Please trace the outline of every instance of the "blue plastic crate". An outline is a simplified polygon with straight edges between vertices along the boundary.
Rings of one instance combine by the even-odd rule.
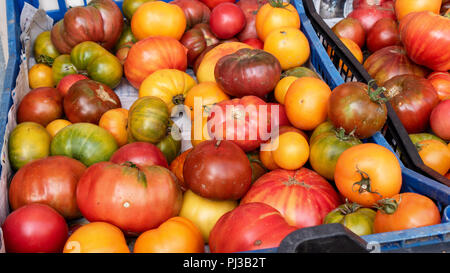
[[[427,196],[433,199],[438,205],[442,213],[442,223],[437,225],[395,232],[384,233],[362,236],[367,242],[374,242],[379,243],[383,251],[426,245],[450,241],[450,188],[436,182],[405,167],[400,161],[402,168],[402,175],[403,179],[402,192],[416,192]],[[20,39],[20,29],[19,25],[20,13],[26,1],[36,7],[40,6],[38,0],[17,0],[15,1],[7,1],[8,38],[9,56],[4,85],[1,95],[0,106],[0,135],[4,135],[8,112],[12,104],[11,91],[15,88],[16,78],[19,71],[21,46]],[[301,29],[307,38],[309,42],[311,50],[311,63],[317,71],[332,89],[344,82],[339,73],[325,51],[308,18],[303,7],[301,0],[295,0],[294,4],[300,16],[301,22]],[[47,14],[53,18],[55,22],[62,19],[67,9],[66,4],[64,0],[57,0],[60,8],[59,10],[47,11]],[[394,152],[386,140],[381,133],[379,133],[364,141],[376,143],[385,147]],[[256,252],[277,252],[276,248],[254,251]],[[114,1],[121,7],[123,1]]]

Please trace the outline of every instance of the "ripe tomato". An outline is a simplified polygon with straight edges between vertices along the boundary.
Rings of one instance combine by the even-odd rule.
[[[450,141],[450,100],[447,99],[447,100],[440,102],[433,110],[430,116],[430,122],[431,128],[436,135],[447,141]]]
[[[111,156],[110,161],[117,164],[124,164],[128,162],[132,162],[136,165],[143,167],[158,165],[165,168],[168,168],[168,164],[164,155],[157,146],[147,142],[134,142],[126,145],[120,148]]]
[[[266,149],[260,149],[260,153],[259,155],[260,159],[263,164],[267,169],[272,170],[278,169],[280,168],[274,160],[273,158],[272,151],[275,150],[275,142],[270,142],[263,144],[266,145]]]
[[[304,34],[297,28],[291,27],[283,27],[275,30],[271,32],[267,37],[264,43],[264,50],[265,50],[275,56],[280,62],[282,69],[285,70],[295,67],[303,65],[308,59],[310,55],[310,49],[308,41]]]
[[[119,147],[120,147],[128,143],[127,125],[128,119],[128,110],[123,108],[115,108],[117,109],[112,109],[105,112],[101,117],[99,121],[99,126],[105,129],[112,134],[116,141]]]
[[[67,126],[72,124],[70,121],[62,119],[56,119],[48,124],[46,127],[46,129],[52,138],[62,129]]]
[[[438,95],[440,100],[444,100],[450,98],[450,73],[446,72],[432,72],[427,78],[431,83],[436,91]]]
[[[204,242],[200,230],[189,219],[182,217],[173,217],[164,222],[157,228],[146,231],[138,237],[135,243],[133,252],[136,253],[204,253]]]
[[[278,146],[272,152],[273,159],[276,164],[282,168],[288,170],[294,170],[299,168],[303,166],[307,161],[309,157],[310,152],[308,143],[304,136],[299,133],[293,132],[288,132],[281,134],[278,138]]]
[[[141,5],[132,16],[131,25],[132,32],[137,40],[142,40],[151,36],[160,36],[171,37],[177,40],[179,40],[183,34],[186,28],[186,18],[184,12],[179,6],[161,1],[151,1]]]
[[[175,0],[170,3],[179,6],[183,11],[185,15],[187,24],[186,29],[189,29],[198,24],[204,23],[208,23],[210,18],[210,14],[211,12],[209,8],[203,3],[199,1],[183,0]]]
[[[426,226],[440,224],[440,214],[438,209],[434,202],[426,196],[411,192],[407,192],[405,193],[398,194],[389,199],[380,200],[378,205],[379,209],[374,220],[374,232],[377,233],[396,231]]]
[[[2,226],[2,230],[6,251],[10,253],[57,253],[61,251],[68,236],[68,228],[64,218],[49,206],[41,204],[32,204],[22,207],[12,212],[6,219]]]
[[[201,2],[205,4],[211,9],[212,9],[218,5],[222,3],[224,3],[228,2],[233,3],[237,1],[233,0],[200,0]]]
[[[172,172],[177,178],[180,184],[182,190],[185,191],[187,190],[187,186],[184,181],[183,170],[184,163],[186,159],[187,156],[192,149],[193,148],[190,148],[179,155],[171,162],[169,168]]]
[[[294,6],[290,4],[286,4],[281,0],[277,0],[275,1],[271,1],[262,6],[258,11],[256,17],[256,30],[259,38],[264,42],[270,33],[274,30],[281,27],[291,27],[299,29],[301,24],[299,16],[297,11]]]
[[[28,73],[29,83],[30,88],[33,89],[41,87],[52,87],[56,86],[53,80],[52,68],[44,64],[35,64],[29,71]]]
[[[34,52],[34,56],[36,60],[37,63],[41,63],[46,64],[50,66],[52,66],[54,59],[58,57],[60,54],[56,48],[52,43],[51,39],[51,35],[50,31],[45,31],[41,33],[36,37],[33,48]]]
[[[420,156],[425,165],[431,168],[442,175],[446,174],[450,168],[450,151],[446,145],[439,141],[432,139],[434,140],[427,140],[419,141],[416,145]]]
[[[256,49],[263,49],[264,47],[264,43],[260,40],[257,38],[250,38],[242,41],[244,42],[242,43],[245,43]]]
[[[361,48],[364,46],[366,38],[366,34],[363,27],[360,22],[356,19],[349,17],[347,17],[338,22],[337,24],[332,27],[332,31],[340,38],[346,38],[351,40],[354,42]]]
[[[326,120],[327,116],[327,110],[328,100],[331,94],[331,90],[327,84],[320,79],[309,77],[304,77],[298,79],[291,84],[285,96],[285,103],[286,111],[289,121],[296,127],[302,130],[312,130],[318,126],[318,125]]]
[[[354,9],[348,16],[348,17],[357,19],[363,27],[366,34],[368,33],[375,23],[379,20],[383,18],[389,18],[396,19],[395,14],[393,9],[376,6],[370,6],[364,7],[358,9]]]
[[[242,10],[235,3],[222,3],[218,5],[212,10],[209,23],[212,31],[219,39],[228,39],[234,36],[240,32],[245,27],[246,21],[245,16]]]
[[[243,11],[246,19],[246,23],[244,28],[236,37],[241,41],[246,41],[251,39],[257,41],[263,45],[263,42],[258,39],[256,27],[256,16],[258,11],[264,4],[268,3],[268,0],[241,0],[236,3]]]
[[[369,51],[373,53],[382,48],[389,46],[397,45],[401,45],[400,36],[397,23],[394,19],[390,18],[385,18],[378,20],[371,29],[367,35],[367,47]]]
[[[75,230],[71,236],[68,239],[64,247],[63,253],[131,253],[126,242],[124,235],[120,229],[113,225],[105,222],[92,222],[82,226]]]
[[[62,98],[63,97],[68,93],[68,91],[73,84],[80,80],[87,79],[89,78],[81,74],[69,74],[71,75],[64,76],[59,82],[57,86],[57,88],[61,94]]]
[[[436,14],[439,14],[440,8],[441,8],[442,0],[417,0],[413,1],[407,0],[396,0],[395,3],[395,10],[398,22],[402,19],[408,14],[413,12],[428,11],[432,12]]]
[[[61,118],[63,115],[63,99],[62,97],[56,88],[46,87],[41,87],[32,90],[25,95],[21,101],[18,107],[17,112],[17,123],[28,122],[35,122],[40,124],[45,127],[53,120]]]
[[[390,151],[382,146],[371,143],[366,143],[351,147],[343,152],[340,156],[337,161],[334,178],[337,187],[341,194],[351,201],[359,204],[365,207],[373,206],[379,200],[383,198],[389,198],[399,193],[402,183],[401,167],[395,155]]]
[[[226,213],[234,209],[238,205],[237,201],[233,200],[220,200],[208,199],[200,196],[196,194],[191,190],[187,190],[184,194],[182,206],[181,210],[179,215],[188,219],[192,221],[200,230],[204,241],[208,242],[210,233],[217,221]]]
[[[294,81],[298,79],[298,77],[292,76],[289,76],[282,78],[277,84],[275,88],[274,93],[275,98],[279,103],[284,105],[285,101],[285,97],[288,90],[291,85]]]
[[[204,82],[200,83],[189,90],[185,97],[184,104],[189,108],[190,112],[190,117],[194,122],[197,118],[199,122],[205,115],[208,116],[211,109],[213,105],[219,102],[230,99],[228,95],[219,87],[217,83],[213,82]],[[198,104],[194,104],[196,100],[198,100]],[[206,114],[203,114],[205,110]]]

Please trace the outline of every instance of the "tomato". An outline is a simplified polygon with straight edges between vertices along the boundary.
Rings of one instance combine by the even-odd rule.
[[[339,38],[344,45],[357,60],[358,62],[362,63],[363,61],[363,54],[361,50],[357,44],[353,41],[350,39],[342,37]],[[339,62],[338,68],[343,68],[340,70],[344,71],[348,71],[347,73],[349,77],[353,74],[351,72],[345,64],[343,66],[343,63],[341,59]],[[330,57],[331,57],[332,52],[331,54],[332,47],[328,46],[327,52]]]
[[[52,74],[52,68],[48,66],[45,64],[35,64],[29,71],[28,75],[29,81],[29,86],[33,89],[41,87],[54,87],[55,85]]]
[[[286,112],[290,122],[296,127],[302,130],[311,130],[317,127],[321,123],[325,121],[327,117],[327,108],[328,100],[331,94],[331,90],[326,83],[319,79],[308,77],[304,77],[298,79],[291,84],[285,96],[285,102]]]
[[[183,0],[175,0],[170,3],[179,6],[183,11],[185,15],[186,19],[186,29],[190,29],[197,24],[204,23],[209,23],[210,16],[211,12],[209,8],[203,3],[199,1]]]
[[[300,67],[295,67],[287,70],[283,72],[282,77],[294,76],[298,78],[305,77],[312,77],[320,79],[320,77],[317,73],[312,70],[308,68],[303,66],[298,66]]]
[[[226,2],[218,5],[212,9],[210,20],[210,24],[212,32],[220,39],[228,39],[234,36],[240,32],[245,27],[246,21],[245,16],[242,10],[235,4]]]
[[[77,68],[75,67],[71,61],[71,59],[70,55],[64,54],[59,56],[54,60],[52,67],[52,70],[53,80],[56,85],[59,86],[59,82],[65,77],[69,75],[77,74],[78,72]]]
[[[155,144],[161,141],[166,136],[169,122],[169,113],[168,108],[165,102],[159,98],[155,97],[141,97],[135,101],[129,110],[128,125],[127,129],[130,140],[149,142]]]
[[[76,203],[75,191],[79,179],[84,172],[86,168],[83,164],[73,159],[62,156],[53,156],[36,160],[25,165],[15,174],[11,182],[9,190],[9,199],[11,207],[14,210],[26,205],[33,203],[40,203],[50,206],[67,219],[73,219],[81,216]]]
[[[450,98],[450,74],[447,72],[432,72],[427,78],[431,83],[438,94],[440,100],[444,100]]]
[[[430,140],[424,140],[420,141],[415,144],[417,148],[419,154],[421,158],[425,165],[431,168],[437,172],[442,175],[446,174],[450,168],[450,150],[446,145],[441,142],[437,140],[432,139]]]
[[[301,24],[299,16],[297,11],[294,6],[290,4],[286,4],[280,0],[270,1],[262,6],[257,12],[256,17],[256,28],[258,36],[263,42],[265,42],[270,33],[274,30],[282,27],[285,28],[290,27],[294,28],[299,29]]]
[[[196,28],[192,28],[192,29],[187,30],[183,35],[180,40],[181,43],[188,49],[187,54],[188,66],[192,67],[199,56],[205,51],[207,47],[207,43],[203,33],[200,29]]]
[[[255,150],[260,146],[262,142],[268,139],[272,129],[272,121],[267,109],[268,105],[261,99],[255,96],[244,96],[244,97],[220,102],[214,105],[208,118],[208,129],[214,139],[222,140],[229,140],[235,143],[246,152]]]
[[[120,37],[115,46],[115,49],[116,55],[120,49],[125,47],[129,46],[131,47],[135,42],[136,44],[137,40],[134,36],[131,30],[131,25],[130,27],[129,23],[125,23]]]
[[[230,99],[228,95],[219,87],[217,83],[213,82],[204,82],[195,86],[189,90],[185,98],[184,104],[189,108],[190,112],[190,116],[191,120],[200,122],[203,116],[203,111],[206,111],[205,116],[209,115],[209,112],[214,104],[223,101]],[[199,105],[194,102],[199,99]],[[193,107],[197,106],[198,108]],[[193,126],[195,126],[195,122]]]
[[[107,130],[111,134],[112,134],[116,141],[119,147],[123,146],[123,145],[127,144],[128,140],[127,130],[128,110],[123,108],[115,108],[117,109],[112,109],[105,112],[101,117],[99,121],[99,126]]]
[[[63,119],[56,119],[48,124],[46,127],[46,129],[52,138],[62,129],[67,126],[72,124],[71,122]]]
[[[64,218],[49,206],[41,204],[31,204],[20,208],[12,212],[6,219],[2,226],[2,231],[6,252],[11,253],[57,253],[61,251],[68,236],[68,228]]]
[[[290,233],[297,229],[288,224],[277,210],[266,204],[257,202],[255,203],[244,204],[225,214],[219,219],[210,233],[209,242],[210,251],[213,253],[226,253],[248,251],[278,247],[283,239]]]
[[[181,133],[179,129],[175,124],[171,123],[169,127],[168,128],[168,133],[156,146],[161,150],[165,157],[169,165],[177,156],[178,156],[181,149]]]
[[[256,181],[248,192],[241,201],[241,205],[254,202],[261,202],[269,205],[278,210],[289,224],[300,228],[314,226],[322,224],[324,217],[332,210],[337,207],[340,203],[338,195],[331,185],[323,178],[315,172],[305,168],[290,171],[281,169],[272,171],[264,175]],[[302,196],[302,198],[297,197]]]
[[[89,123],[75,123],[64,128],[57,133],[51,142],[50,149],[51,155],[64,155],[78,160],[87,166],[89,166],[95,163],[109,160],[111,156],[117,149],[117,144],[113,136],[106,130],[96,125]]]
[[[448,49],[450,46],[450,38],[448,34],[450,33],[450,18],[434,14],[427,11],[412,13],[402,19],[399,26],[401,40],[405,47],[407,53],[411,60],[420,65],[423,65],[435,71],[445,71],[450,70],[450,52]]]
[[[231,54],[243,48],[252,48],[248,45],[243,43],[237,42],[230,42],[228,43],[223,43],[216,46],[206,53],[200,63],[196,72],[197,79],[199,83],[206,82],[215,82],[215,78],[214,73],[215,67],[220,58],[227,55]]]
[[[197,145],[193,149],[187,156],[183,168],[183,175],[186,185],[194,192],[202,197],[223,200],[236,200],[242,197],[247,191],[251,185],[252,169],[249,161],[245,153],[235,144],[231,141],[225,140],[207,140]]]
[[[342,205],[341,205],[329,213],[324,219],[323,224],[340,223],[353,232],[359,236],[369,235],[373,233],[373,225],[376,214],[374,210],[367,208],[361,208],[359,204],[353,203],[347,203]]]
[[[180,42],[173,38],[167,37],[150,37],[136,43],[130,50],[124,65],[124,69],[125,75],[130,84],[137,89],[139,89],[141,83],[147,76],[158,70],[167,68],[185,71],[187,67],[187,50]]]
[[[433,139],[437,140],[443,143],[443,144],[447,144],[445,141],[438,137],[432,134],[426,133],[420,133],[418,134],[409,134],[409,136],[411,140],[414,145],[420,141],[424,140],[428,140]]]
[[[71,75],[64,76],[59,82],[57,86],[57,88],[60,93],[62,97],[66,96],[71,86],[78,81],[86,79],[90,79],[89,78],[81,74],[69,74]]]
[[[130,253],[130,252],[123,233],[118,227],[104,222],[93,222],[82,226],[75,230],[75,231],[68,239],[64,247],[63,253]]]
[[[426,226],[435,225],[440,223],[440,214],[438,209],[434,202],[426,196],[411,192],[407,192],[405,193],[398,194],[389,199],[380,200],[379,205],[379,209],[375,217],[374,224],[374,232],[378,233],[396,231]]]
[[[267,37],[264,43],[264,50],[274,55],[280,62],[282,69],[285,70],[302,65],[307,61],[310,55],[310,49],[308,41],[306,37],[298,28],[288,27],[283,27],[275,30],[271,32]]]
[[[49,134],[43,126],[34,122],[24,122],[17,125],[10,134],[8,142],[8,154],[12,169],[17,170],[29,162],[38,159],[47,157],[50,152],[50,144],[51,138]]]
[[[357,9],[366,7],[375,6],[379,6],[388,8],[389,7],[393,7],[393,5],[392,0],[354,0],[353,3],[353,9]]]
[[[104,84],[91,80],[80,80],[73,84],[64,98],[64,111],[67,117],[72,123],[83,122],[98,124],[103,114],[109,110],[121,107],[121,103],[119,98],[114,91]]]
[[[333,123],[328,120],[327,120],[315,128],[310,137],[309,141],[310,145],[313,145],[315,141],[321,134],[326,133],[332,132],[336,130],[336,129],[333,124]]]
[[[133,44],[131,43],[127,43],[117,50],[116,55],[117,58],[122,65],[125,63],[126,59],[128,56],[129,51],[131,48]]]
[[[392,78],[385,82],[384,86],[386,89],[385,93],[397,115],[404,126],[408,133],[418,133],[422,132],[428,128],[431,112],[435,106],[440,102],[437,94],[430,82],[424,78],[413,75],[401,75]]]
[[[396,0],[395,3],[395,10],[397,18],[399,21],[403,19],[408,14],[413,12],[428,11],[432,12],[436,14],[439,14],[440,9],[442,2],[442,0],[417,0],[413,1],[403,0]]]
[[[37,63],[40,63],[45,64],[49,66],[52,66],[54,59],[60,55],[60,54],[56,48],[53,44],[51,40],[51,36],[50,31],[43,31],[37,36],[33,46],[33,49],[34,57]]]
[[[132,20],[132,17],[138,8],[143,4],[152,0],[124,0],[122,5],[122,9],[125,17],[130,21]]]
[[[354,135],[359,138],[367,138],[373,135],[383,127],[387,119],[387,109],[385,103],[385,98],[381,98],[380,95],[383,89],[373,90],[371,86],[358,82],[347,82],[336,87],[331,94],[328,105],[328,117],[335,127],[336,128],[344,128],[347,135],[354,131]]]
[[[62,98],[58,90],[54,88],[44,87],[34,89],[25,95],[21,101],[17,110],[17,122],[20,123],[28,121],[38,123],[45,127],[52,121],[56,119],[61,118],[63,115]]]
[[[256,27],[256,16],[259,10],[264,4],[268,3],[268,0],[241,0],[236,3],[241,9],[244,13],[246,23],[244,28],[237,36],[238,40],[243,42],[251,40],[256,42],[257,41],[263,45],[263,42],[258,39]],[[254,48],[259,48],[258,46]]]
[[[298,77],[292,76],[289,76],[282,78],[277,84],[275,88],[274,93],[275,98],[279,103],[284,105],[285,100],[285,96],[288,90],[288,89],[295,80],[299,78]]]
[[[337,187],[340,193],[346,198],[365,207],[373,206],[379,200],[383,198],[390,198],[399,192],[401,188],[402,182],[401,168],[397,158],[392,152],[380,145],[371,143],[366,143],[351,147],[344,151],[339,157],[337,161],[334,178]]]
[[[267,170],[264,165],[260,160],[258,151],[253,151],[255,152],[247,153],[247,156],[250,161],[251,166],[252,170],[252,182],[253,184],[256,180],[267,172]]]
[[[182,9],[177,5],[160,1],[151,1],[141,5],[132,16],[131,27],[133,34],[138,41],[153,36],[157,36],[170,37],[179,40],[183,34],[186,28],[186,18]]]
[[[190,76],[185,72],[174,69],[161,69],[149,75],[142,83],[139,89],[139,97],[150,96],[157,97],[161,99],[167,104],[169,112],[172,112],[172,108],[177,105],[183,105],[185,96],[192,87],[196,85],[196,81]]]
[[[193,28],[201,31],[206,42],[207,47],[214,45],[225,42],[223,41],[225,40],[220,41],[211,30],[209,23],[198,23],[200,24],[196,24]]]
[[[354,9],[350,14],[348,14],[347,18],[352,18],[356,19],[360,22],[363,27],[366,34],[368,33],[377,21],[383,18],[391,18],[395,21],[396,17],[393,9],[375,6],[370,7],[363,7],[358,9]]]
[[[196,146],[200,143],[206,140],[211,140],[212,138],[210,135],[207,124],[208,120],[207,117],[195,117],[192,123],[191,130],[191,142],[192,146]]]
[[[146,167],[156,165],[167,168],[169,167],[163,153],[154,145],[150,143],[144,142],[135,142],[133,143],[127,144],[120,148],[111,156],[110,161],[117,164],[123,164],[128,162],[132,162],[136,165],[142,167]]]
[[[242,41],[242,42],[247,44],[256,49],[263,49],[264,47],[264,43],[262,41],[257,38],[251,38],[247,39]]]
[[[266,149],[260,149],[260,151],[259,155],[260,159],[263,164],[267,169],[272,170],[278,169],[280,168],[273,158],[272,151],[276,149],[276,143],[274,142],[267,142],[269,143],[265,143],[266,147]]]
[[[436,135],[443,139],[447,141],[450,141],[450,100],[446,100],[441,102],[432,110],[430,117],[430,122],[431,128]]]
[[[185,151],[176,157],[171,163],[169,167],[170,170],[174,173],[178,180],[180,184],[181,190],[185,191],[188,189],[186,184],[184,180],[183,171],[184,162],[185,162],[187,156],[192,149],[193,148],[190,148]]]
[[[341,20],[332,27],[332,31],[340,38],[346,38],[351,40],[355,43],[361,48],[364,46],[366,38],[366,34],[364,29],[360,22],[356,19],[354,18],[348,17]]]
[[[281,129],[282,126],[291,126],[291,124],[288,119],[286,112],[286,109],[284,105],[276,103],[268,103],[268,114],[271,118],[271,129],[273,133],[275,129],[275,128],[279,127]],[[278,109],[278,118],[279,119],[275,120],[275,116],[272,116],[273,111],[275,111],[275,109]]]
[[[362,143],[360,140],[351,135],[345,135],[344,129],[341,128],[341,130],[337,130],[333,132],[329,132],[323,133],[314,138],[314,142],[311,142],[310,151],[310,163],[313,169],[318,173],[329,180],[333,180],[337,161],[339,157],[343,152],[349,148]]]
[[[385,47],[397,45],[401,45],[400,36],[398,29],[397,23],[394,19],[390,18],[383,18],[376,22],[367,35],[367,48],[372,52],[376,52],[376,51]]]
[[[281,73],[281,66],[278,60],[272,54],[260,49],[252,49],[244,48],[224,57],[220,58],[215,67],[214,73],[216,81],[219,85],[229,96],[240,97],[252,95],[260,97],[263,97],[274,89],[280,79]]]
[[[113,48],[121,34],[124,22],[122,13],[119,7],[112,0],[93,0],[86,6],[79,6],[71,8],[64,14],[64,19],[56,23],[51,30],[51,38],[52,42],[59,52],[63,54],[67,54],[78,44],[87,41],[92,41],[109,50]]]
[[[218,5],[222,3],[231,2],[229,3],[233,3],[236,1],[234,0],[198,0],[201,2],[205,4],[211,9],[212,9]]]
[[[401,75],[408,74],[412,74],[423,77],[426,76],[427,72],[426,68],[417,65],[410,60],[406,54],[406,52],[403,47],[399,46],[390,46],[381,49],[377,51],[371,55],[366,59],[364,63],[364,67],[373,79],[375,79],[378,85],[382,85],[388,80],[396,76]]]
[[[287,170],[294,170],[299,168],[303,166],[307,161],[309,157],[310,152],[308,143],[306,139],[300,134],[295,132],[287,132],[281,135],[274,141],[278,141],[278,146],[272,152],[272,156],[275,163],[280,167]]]
[[[134,253],[204,253],[204,242],[200,230],[189,219],[181,217],[174,217],[161,224],[158,228],[149,230],[143,233],[138,237],[134,246]]]
[[[182,197],[181,191],[177,184],[175,176],[167,169],[157,165],[144,167],[138,166],[131,162],[119,165],[111,162],[100,162],[88,168],[78,182],[77,191],[77,204],[84,217],[89,221],[102,221],[110,223],[129,233],[140,233],[158,226],[168,219],[178,214],[181,207]]]

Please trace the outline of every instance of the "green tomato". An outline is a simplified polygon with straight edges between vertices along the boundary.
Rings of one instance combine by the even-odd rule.
[[[56,48],[53,44],[51,40],[51,32],[49,31],[45,31],[40,34],[37,37],[34,44],[34,56],[36,60],[37,63],[41,63],[46,64],[50,66],[52,66],[54,61],[60,54]]]
[[[129,43],[133,44],[137,42],[137,40],[134,36],[131,30],[131,28],[128,24],[124,24],[124,27],[121,35],[115,46],[115,51],[119,50],[121,48],[126,44],[130,44]]]
[[[340,206],[327,214],[324,220],[323,224],[340,223],[346,227],[359,236],[368,235],[373,233],[373,224],[375,217],[376,213],[374,210],[367,208],[362,208],[358,205],[354,203],[348,203]]]
[[[124,0],[123,2],[122,9],[124,14],[127,19],[131,22],[132,17],[136,10],[143,4],[152,0]]]
[[[312,145],[315,139],[321,134],[327,132],[333,132],[335,129],[333,124],[329,121],[325,121],[315,128],[310,138],[310,145]]]
[[[306,77],[312,77],[320,79],[319,75],[317,73],[310,69],[305,67],[300,66],[300,67],[291,68],[283,73],[283,77],[292,76],[299,77],[297,78]]]
[[[416,134],[409,134],[409,136],[414,145],[421,141],[426,140],[437,140],[447,145],[447,144],[445,141],[438,137],[432,134],[426,133],[418,133]]]
[[[52,67],[52,71],[54,83],[57,85],[63,77],[73,74],[77,74],[78,72],[77,68],[72,64],[71,60],[70,55],[65,54],[58,56],[54,61]]]
[[[165,157],[169,165],[176,157],[177,157],[181,149],[181,136],[178,136],[174,138],[170,132],[169,134],[160,141],[156,146],[161,150]],[[174,125],[172,125],[172,129],[171,130],[178,128]]]

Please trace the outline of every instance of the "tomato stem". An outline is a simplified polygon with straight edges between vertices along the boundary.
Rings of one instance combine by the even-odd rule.
[[[277,8],[285,8],[290,4],[289,2],[291,1],[287,0],[286,3],[285,5],[283,0],[268,0],[268,1],[272,7]]]
[[[55,59],[48,56],[44,55],[40,55],[36,57],[36,62],[38,63],[45,64],[51,67],[52,67],[54,60]]]
[[[376,84],[376,80],[372,80],[368,82],[368,94],[371,100],[371,101],[376,102],[380,104],[385,103],[389,99],[381,95],[386,91],[386,88],[382,87],[379,87],[375,89],[374,86]]]
[[[184,94],[179,94],[177,95],[172,97],[172,101],[174,105],[177,105],[184,104],[185,99],[183,95]]]
[[[358,204],[356,203],[349,203],[347,199],[346,202],[342,208],[339,208],[339,210],[343,215],[347,215],[355,212],[362,207]]]
[[[382,199],[377,201],[377,204],[374,205],[375,208],[379,210],[383,213],[388,214],[392,214],[396,212],[401,201],[401,197],[400,195],[398,203],[397,200],[393,198],[388,198]]]
[[[340,127],[339,129],[335,129],[334,131],[337,138],[342,141],[347,141],[351,139],[355,138],[354,133],[355,133],[355,129],[353,130],[347,135],[344,128]]]
[[[370,176],[365,172],[360,170],[357,166],[357,171],[361,176],[361,180],[354,183],[352,187],[353,192],[356,185],[358,185],[360,186],[358,190],[359,193],[365,193],[363,192],[373,193],[377,194],[381,196],[378,192],[372,191],[371,186]]]

